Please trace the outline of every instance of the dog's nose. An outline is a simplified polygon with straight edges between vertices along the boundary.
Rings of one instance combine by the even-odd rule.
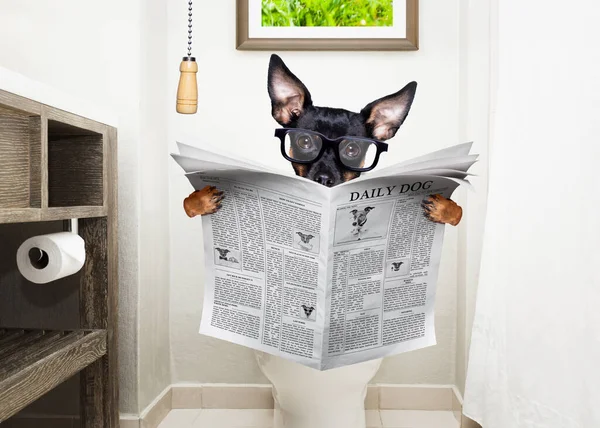
[[[331,174],[325,172],[321,172],[316,175],[314,179],[317,183],[324,185],[328,187],[332,187],[334,183],[334,182],[333,178]]]
[[[357,224],[358,223],[354,222],[353,221],[352,226],[356,226]]]

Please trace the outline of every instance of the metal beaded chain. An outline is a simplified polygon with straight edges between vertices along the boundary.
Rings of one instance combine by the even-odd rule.
[[[191,57],[192,43],[192,0],[189,0],[188,5],[189,3],[188,14],[188,57]]]

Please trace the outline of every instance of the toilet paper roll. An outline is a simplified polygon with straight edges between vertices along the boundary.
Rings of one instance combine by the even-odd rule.
[[[20,272],[26,279],[34,283],[43,284],[74,274],[82,268],[85,261],[85,242],[79,235],[69,232],[61,232],[45,235],[35,236],[24,241],[18,249],[17,254],[17,265]]]

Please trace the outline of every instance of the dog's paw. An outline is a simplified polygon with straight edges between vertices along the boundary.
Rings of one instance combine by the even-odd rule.
[[[422,203],[422,206],[424,210],[425,217],[432,221],[437,223],[448,224],[455,226],[459,223],[462,217],[462,208],[453,201],[438,194],[434,195],[431,195],[425,198]]]
[[[218,190],[213,186],[207,186],[192,193],[183,201],[184,210],[189,217],[193,217],[200,215],[213,214],[221,208],[222,200],[224,199],[223,192]]]

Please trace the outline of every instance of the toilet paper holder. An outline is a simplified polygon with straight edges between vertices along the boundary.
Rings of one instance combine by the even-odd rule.
[[[70,232],[77,234],[78,234],[78,219],[69,219],[67,220],[63,220],[63,231]]]

